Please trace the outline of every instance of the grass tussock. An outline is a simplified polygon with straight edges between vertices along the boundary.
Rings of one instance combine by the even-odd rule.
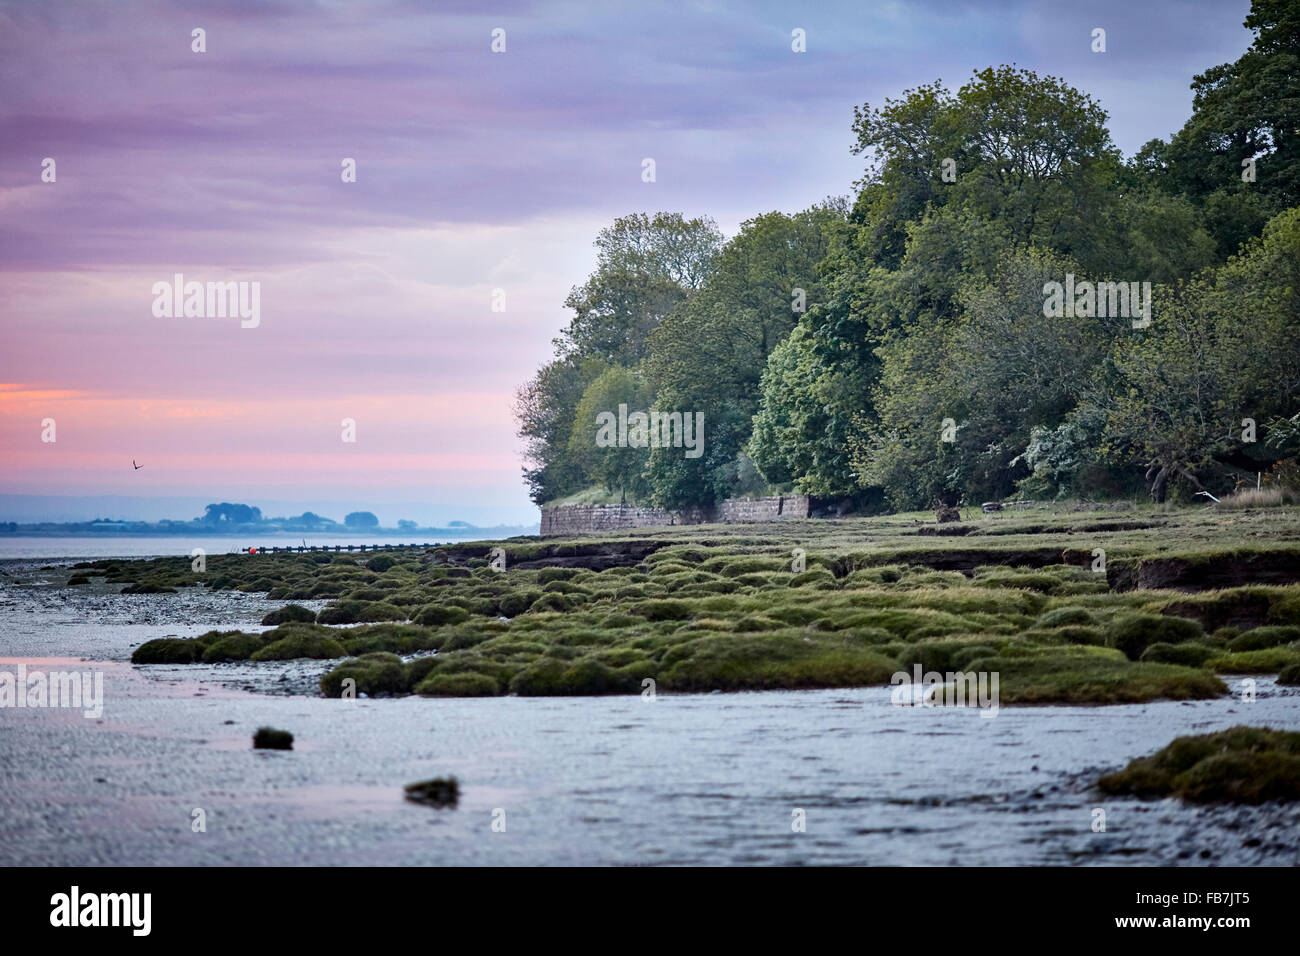
[[[1123,770],[1101,777],[1097,784],[1105,794],[1145,797],[1176,797],[1195,803],[1229,802],[1255,804],[1274,800],[1291,801],[1300,799],[1300,733],[1253,727],[1240,726],[1216,733],[1178,738],[1153,755],[1134,760]]]
[[[1300,504],[1300,490],[1279,486],[1245,489],[1224,497],[1215,505],[1215,509],[1228,511],[1264,508],[1274,508]]]
[[[333,662],[321,683],[326,695],[494,696],[640,693],[647,678],[662,692],[885,685],[894,671],[920,664],[927,670],[998,669],[1003,703],[1105,703],[1206,697],[1226,692],[1216,673],[1282,673],[1300,662],[1300,582],[1287,581],[1284,557],[1299,551],[1300,510],[1236,511],[1229,520],[1205,508],[1162,512],[1139,522],[1045,506],[1034,513],[973,516],[969,534],[951,538],[918,535],[917,515],[824,523],[795,521],[753,528],[675,528],[652,539],[629,532],[584,539],[457,544],[422,553],[209,555],[206,573],[196,575],[187,559],[103,560],[77,567],[79,575],[143,589],[237,589],[291,602],[264,617],[266,632],[216,631],[190,639],[160,638],[135,649],[135,663],[192,664],[313,658]],[[1171,579],[1181,590],[1161,590],[1092,570],[1093,550],[1105,549],[1109,568],[1172,560],[1193,568],[1254,568],[1260,554],[1262,580],[1197,591],[1184,571]],[[489,547],[506,547],[506,572],[486,566]],[[327,600],[317,615],[293,601]]]

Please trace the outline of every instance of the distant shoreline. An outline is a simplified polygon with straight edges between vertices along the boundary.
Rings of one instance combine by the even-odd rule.
[[[70,525],[54,528],[19,524],[15,531],[0,525],[0,539],[29,537],[52,538],[100,537],[109,538],[172,537],[255,538],[298,539],[325,535],[342,538],[371,538],[379,536],[395,536],[405,538],[424,536],[445,538],[449,537],[492,540],[510,537],[538,535],[540,526],[497,526],[491,527],[461,526],[438,528],[397,529],[393,528],[293,530],[279,529],[262,529],[246,526],[233,529],[214,529],[190,527],[161,527],[131,523],[131,527]]]

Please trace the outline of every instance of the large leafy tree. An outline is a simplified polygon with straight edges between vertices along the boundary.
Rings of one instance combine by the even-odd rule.
[[[918,506],[936,498],[951,502],[965,496],[1002,497],[1013,491],[1016,480],[1027,476],[1027,466],[1016,466],[1035,429],[1056,429],[1089,392],[1114,338],[1128,329],[1130,320],[1044,316],[1042,286],[1076,267],[1066,258],[1037,249],[1011,253],[992,278],[968,277],[960,294],[962,313],[952,324],[923,327],[882,347],[885,363],[877,397],[878,421],[858,443],[855,464],[865,481],[887,487],[891,501],[900,506]]]
[[[1060,79],[1006,66],[979,70],[954,93],[937,81],[854,112],[855,152],[871,157],[850,209],[831,203],[793,216],[772,213],[754,218],[723,248],[712,223],[663,214],[622,218],[600,235],[597,271],[568,297],[576,317],[557,343],[557,357],[521,395],[521,428],[537,466],[529,475],[537,501],[614,474],[620,484],[670,506],[702,502],[740,490],[788,483],[819,497],[885,498],[897,507],[1011,493],[1085,494],[1135,488],[1146,473],[1159,500],[1171,484],[1194,491],[1294,454],[1300,442],[1296,213],[1300,184],[1300,0],[1255,0],[1246,22],[1256,36],[1245,56],[1196,76],[1194,114],[1170,141],[1153,140],[1126,163],[1111,143],[1101,106]],[[653,451],[640,475],[572,445],[574,410],[597,378],[611,368],[644,381],[658,410],[706,413],[705,456],[691,460],[674,450]],[[1133,329],[1125,317],[1044,317],[1044,286],[1071,272],[1078,280],[1152,283],[1156,310],[1151,328]],[[795,287],[806,289],[806,314],[790,309]],[[1246,441],[1241,419],[1254,419],[1259,441]],[[1243,182],[1243,163],[1253,161],[1256,176]]]
[[[714,223],[708,218],[687,219],[678,213],[659,212],[653,215],[634,214],[616,219],[613,225],[602,230],[596,241],[597,267],[585,283],[572,289],[564,304],[576,313],[556,344],[560,354],[593,357],[630,367],[645,358],[650,334],[670,313],[700,288],[712,271],[723,238]]]
[[[218,504],[210,504],[205,507],[205,513],[202,520],[209,524],[234,524],[255,523],[262,519],[261,509],[243,504],[222,502]]]
[[[761,373],[769,354],[788,335],[809,304],[824,295],[817,269],[839,229],[845,225],[846,204],[832,200],[791,216],[774,211],[748,220],[722,250],[714,271],[700,291],[662,323],[652,335],[646,370],[660,410],[702,412],[707,428],[703,456],[687,460],[677,450],[661,449],[651,455],[650,475],[657,502],[671,506],[706,503],[735,492],[753,474],[741,451],[750,438],[753,416],[758,407]]]
[[[1210,481],[1220,491],[1230,489],[1230,476],[1264,470],[1283,453],[1263,439],[1265,424],[1300,412],[1300,211],[1298,207],[1274,217],[1263,234],[1218,270],[1188,282],[1160,288],[1151,327],[1120,341],[1114,359],[1125,385],[1106,405],[1107,423],[1104,449],[1113,457],[1146,465],[1153,498],[1163,500],[1171,480],[1200,491]],[[1254,441],[1250,441],[1244,418],[1256,422]]]
[[[599,417],[606,414],[618,421],[621,404],[629,415],[647,412],[652,398],[637,372],[613,365],[603,371],[586,389],[577,404],[568,442],[569,457],[589,479],[600,482],[608,491],[618,491],[625,497],[644,498],[648,489],[644,474],[650,449],[622,443],[617,427],[605,436],[614,442],[597,443]]]
[[[872,156],[857,206],[871,238],[859,244],[875,263],[894,267],[904,258],[908,243],[908,224],[924,220],[927,209],[957,204],[969,215],[1002,224],[1015,249],[1037,244],[1059,249],[1091,267],[1109,230],[1104,214],[1108,188],[1120,168],[1120,159],[1105,127],[1106,112],[1093,100],[1060,79],[1009,66],[980,70],[953,95],[937,83],[907,91],[901,100],[887,99],[879,110],[867,104],[855,110],[856,152]]]
[[[1193,112],[1185,126],[1167,142],[1153,139],[1138,153],[1137,164],[1161,187],[1193,198],[1203,210],[1218,240],[1221,258],[1236,251],[1240,243],[1257,234],[1269,216],[1300,203],[1300,2],[1296,0],[1255,0],[1243,24],[1256,34],[1247,52],[1234,62],[1213,67],[1192,79]],[[1254,181],[1243,181],[1244,163],[1254,161]]]
[[[650,333],[701,286],[711,272],[722,239],[715,224],[707,218],[688,219],[678,213],[659,212],[653,215],[635,214],[620,218],[597,235],[597,267],[582,285],[572,289],[564,304],[575,312],[566,329],[553,341],[557,356],[517,391],[514,410],[520,436],[524,441],[524,477],[533,500],[539,504],[571,493],[604,478],[587,473],[582,462],[573,457],[570,443],[577,405],[589,386],[610,366],[635,367],[645,357]]]
[[[569,355],[545,364],[534,377],[516,391],[514,411],[520,436],[524,442],[525,465],[523,472],[532,499],[539,504],[584,488],[586,478],[580,465],[569,456],[568,447],[577,405],[587,388],[607,366],[600,360]]]
[[[857,408],[853,396],[865,396],[872,381],[871,368],[849,362],[834,366],[826,364],[811,340],[812,335],[802,323],[770,356],[762,376],[760,409],[753,419],[753,433],[747,452],[767,480],[780,483],[794,482],[802,492],[824,498],[853,496],[859,489],[850,458],[850,447]]]
[[[1009,67],[981,70],[954,94],[935,84],[918,88],[876,110],[865,105],[855,113],[856,150],[873,155],[853,215],[855,231],[827,262],[827,298],[800,323],[806,332],[790,345],[809,354],[774,356],[755,427],[751,452],[766,475],[791,474],[802,489],[818,494],[854,494],[874,485],[895,484],[895,499],[910,501],[962,485],[971,470],[942,462],[953,449],[937,445],[939,431],[930,404],[957,405],[936,392],[950,366],[962,360],[960,339],[952,337],[963,312],[962,294],[974,282],[988,282],[1009,258],[1039,246],[1097,268],[1106,263],[1107,211],[1117,199],[1106,191],[1122,168],[1097,104],[1060,80]],[[817,447],[789,448],[791,440]],[[903,477],[924,463],[923,474]]]

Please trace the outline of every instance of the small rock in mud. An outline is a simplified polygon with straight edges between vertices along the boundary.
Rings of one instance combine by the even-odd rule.
[[[438,778],[409,785],[404,788],[407,799],[415,802],[442,807],[448,807],[457,805],[459,794],[458,780],[454,776],[447,778]]]
[[[289,732],[268,727],[261,727],[255,733],[253,739],[253,749],[266,749],[293,750],[293,735]]]

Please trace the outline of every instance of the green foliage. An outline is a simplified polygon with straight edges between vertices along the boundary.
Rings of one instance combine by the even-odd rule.
[[[525,478],[536,502],[562,497],[593,483],[582,464],[570,455],[570,441],[576,430],[587,427],[577,415],[577,407],[589,386],[610,366],[634,369],[647,356],[650,332],[701,287],[714,266],[722,238],[712,220],[662,212],[654,215],[634,214],[617,219],[597,236],[597,268],[584,284],[572,290],[564,303],[575,315],[555,343],[558,356],[517,392],[515,413],[526,448]]]
[[[1234,251],[1240,243],[1250,238],[1267,217],[1300,203],[1300,138],[1290,106],[1300,95],[1300,31],[1293,1],[1287,0],[1254,0],[1244,25],[1256,33],[1250,48],[1236,62],[1214,66],[1193,79],[1193,114],[1182,129],[1167,143],[1155,140],[1143,148],[1144,167],[1153,182],[1187,195],[1202,208],[1225,254]],[[1243,182],[1243,164],[1254,159],[1254,182]]]
[[[1260,650],[1300,641],[1300,627],[1292,626],[1262,626],[1248,631],[1228,641],[1226,646],[1229,651],[1238,652]]]
[[[348,688],[357,695],[364,694],[370,697],[406,694],[409,690],[409,678],[407,670],[400,657],[392,653],[372,652],[344,662],[321,677],[321,690],[325,697],[341,697]],[[355,681],[352,685],[345,684],[347,680]]]
[[[834,199],[798,213],[757,215],[724,245],[711,223],[665,214],[622,218],[600,234],[597,270],[568,297],[575,318],[557,343],[557,357],[521,390],[517,411],[530,465],[524,473],[536,501],[554,500],[597,483],[672,508],[790,488],[866,510],[921,508],[1019,495],[1039,499],[1127,496],[1147,484],[1156,502],[1208,490],[1223,498],[1236,481],[1300,453],[1300,431],[1285,426],[1300,414],[1300,136],[1289,106],[1300,93],[1300,32],[1291,0],[1255,0],[1246,23],[1256,35],[1245,55],[1193,78],[1193,116],[1169,142],[1153,140],[1126,164],[1111,141],[1101,105],[1062,79],[1004,65],[979,69],[955,92],[935,81],[854,113],[855,152],[871,157],[851,204]],[[687,459],[680,449],[595,449],[593,413],[617,408],[619,393],[633,396],[628,408],[704,413],[707,435],[701,457]],[[1132,315],[1044,315],[1045,286],[1068,275],[1082,282],[1151,283],[1152,323],[1135,329]],[[1250,417],[1284,444],[1243,439],[1241,418]],[[806,291],[806,313],[791,309],[795,287]],[[1243,160],[1257,166],[1255,182],[1242,182]]]
[[[282,638],[268,643],[250,656],[251,661],[264,661],[300,659],[326,659],[346,657],[347,653],[342,644],[333,638],[307,632],[293,632]]]
[[[1160,663],[1131,663],[1111,648],[1077,646],[1021,655],[975,659],[966,666],[967,671],[997,672],[1000,676],[999,694],[1002,704],[1030,704],[1050,702],[1077,704],[1110,704],[1135,702],[1153,699],[1205,699],[1221,696],[1227,689],[1218,678],[1199,670]]]
[[[874,649],[861,646],[843,634],[816,637],[788,631],[730,635],[704,636],[674,646],[663,656],[662,687],[683,691],[705,691],[717,689],[824,687],[887,682],[900,665]]]
[[[688,459],[675,447],[651,451],[648,470],[655,502],[667,508],[701,504],[763,487],[760,477],[743,451],[750,437],[753,416],[758,406],[761,374],[770,353],[789,334],[801,314],[824,296],[818,268],[836,235],[846,227],[847,208],[842,200],[831,200],[790,216],[775,211],[747,220],[722,249],[714,268],[699,292],[663,320],[651,335],[646,367],[658,409],[703,412],[708,430],[702,456]]]
[[[617,366],[611,366],[599,375],[586,389],[577,405],[572,430],[568,440],[568,456],[588,480],[599,481],[608,490],[630,495],[634,500],[646,497],[649,487],[643,476],[648,453],[646,446],[635,447],[634,441],[648,441],[649,437],[635,435],[629,424],[627,436],[620,436],[619,419],[634,415],[646,415],[653,401],[650,391],[643,386],[639,374]],[[619,445],[621,438],[627,443]]]
[[[1148,646],[1158,643],[1177,644],[1202,637],[1204,632],[1200,622],[1184,618],[1156,615],[1127,613],[1116,616],[1107,627],[1106,632],[1108,646],[1118,649],[1131,660],[1139,660]]]
[[[408,613],[401,608],[389,603],[381,601],[368,602],[357,614],[356,621],[369,623],[387,621],[404,621],[408,619]]]
[[[1140,461],[1153,475],[1153,497],[1162,501],[1168,480],[1179,477],[1198,490],[1227,466],[1262,472],[1271,462],[1268,448],[1242,434],[1243,408],[1259,422],[1294,413],[1300,394],[1300,219],[1299,208],[1279,214],[1263,232],[1218,270],[1178,286],[1158,288],[1154,297],[1157,319],[1142,334],[1126,337],[1115,348],[1114,363],[1126,386],[1104,402],[1108,422],[1101,450],[1113,459]]]
[[[266,643],[261,635],[238,633],[220,639],[207,646],[202,655],[202,663],[216,663],[248,659]]]
[[[461,546],[446,546],[421,563],[376,573],[352,561],[319,563],[300,556],[210,556],[212,570],[232,589],[257,584],[342,595],[329,607],[354,618],[376,604],[415,613],[419,622],[335,626],[292,620],[262,634],[216,630],[191,639],[163,638],[140,647],[133,659],[140,664],[319,658],[323,693],[337,696],[348,678],[366,695],[425,693],[432,695],[640,693],[647,677],[663,692],[882,684],[898,669],[918,663],[931,670],[993,670],[1000,674],[1003,704],[1066,702],[1103,704],[1158,699],[1197,699],[1225,692],[1215,673],[1279,673],[1300,661],[1300,584],[1237,587],[1194,594],[1142,589],[1113,592],[1080,561],[1094,545],[1107,548],[1113,567],[1169,566],[1200,573],[1287,572],[1300,530],[1300,510],[1236,511],[1229,520],[1207,509],[1170,510],[1138,517],[1041,506],[969,519],[973,535],[957,538],[919,537],[913,515],[818,523],[784,522],[738,530],[688,525],[657,533],[648,558],[640,540],[631,543],[624,566],[605,567],[622,554],[623,536],[504,545],[544,567],[535,570],[516,560],[505,574],[460,568]],[[98,562],[86,568],[131,582],[191,574],[187,559]],[[792,574],[789,557],[794,546],[807,549],[808,571]],[[523,612],[498,618],[507,605]]]
[[[445,673],[434,673],[422,681],[416,688],[416,693],[422,696],[437,697],[467,697],[496,696],[501,693],[498,682],[488,675],[474,672]]]
[[[423,626],[437,626],[445,624],[455,624],[463,622],[469,619],[470,615],[465,609],[451,605],[430,604],[422,608],[412,619],[414,623]]]
[[[1214,649],[1195,642],[1189,642],[1182,644],[1156,643],[1147,646],[1140,656],[1141,662],[1172,664],[1191,667],[1200,667],[1219,653]]]
[[[316,613],[307,608],[291,603],[264,616],[261,621],[261,625],[272,626],[290,622],[314,622],[316,618]]]
[[[1176,796],[1195,803],[1226,802],[1255,804],[1273,800],[1300,800],[1300,733],[1253,727],[1239,726],[1207,735],[1180,737],[1153,755],[1134,760],[1123,770],[1101,777],[1097,784],[1106,794],[1145,797]]]
[[[1218,673],[1235,674],[1266,673],[1277,673],[1289,666],[1300,662],[1300,650],[1288,646],[1219,654],[1207,663],[1208,668]]]
[[[1069,625],[1092,625],[1096,619],[1092,612],[1086,608],[1074,606],[1066,606],[1053,609],[1044,613],[1037,622],[1039,626],[1047,628],[1057,628]]]
[[[131,661],[136,664],[188,664],[201,660],[205,649],[204,644],[197,640],[174,638],[161,638],[148,641],[133,651]]]
[[[317,616],[317,622],[323,625],[331,625],[356,623],[360,620],[360,616],[368,606],[369,602],[357,600],[345,600],[337,603],[321,611]]]
[[[588,485],[581,468],[568,454],[569,443],[575,424],[577,406],[587,388],[608,366],[601,360],[569,354],[544,365],[535,377],[520,387],[515,396],[514,413],[525,448],[524,478],[533,500],[540,503],[564,497]]]
[[[576,313],[558,343],[561,354],[576,354],[630,366],[645,358],[649,335],[668,314],[704,283],[714,266],[722,238],[711,219],[686,219],[681,214],[660,212],[652,216],[642,213],[619,218],[596,237],[597,267],[585,284],[572,290],[564,305]]]

